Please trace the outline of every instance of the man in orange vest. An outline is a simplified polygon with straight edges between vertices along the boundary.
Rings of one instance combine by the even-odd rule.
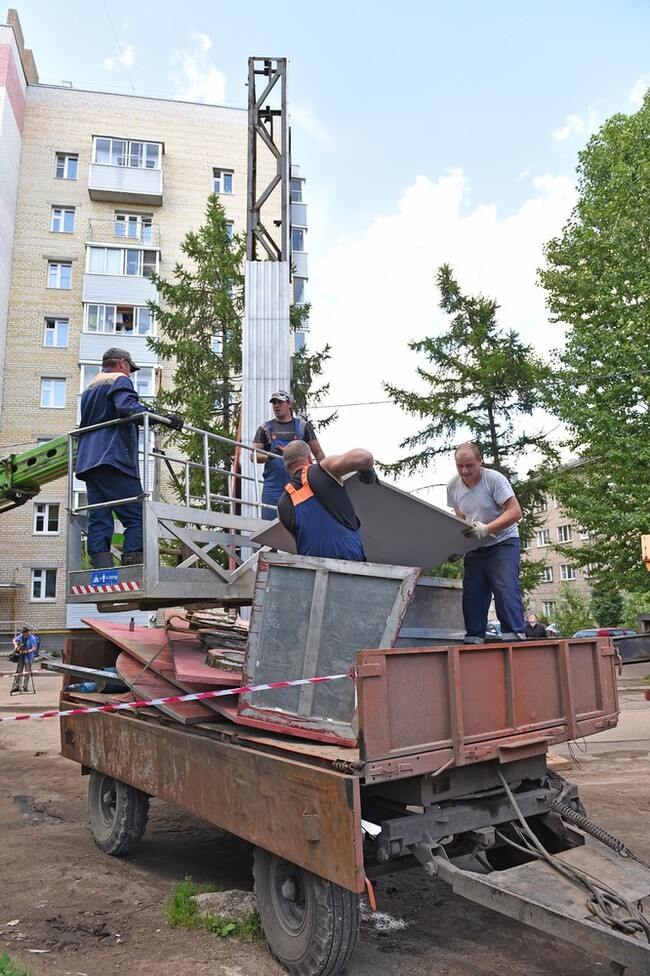
[[[377,483],[373,455],[365,449],[355,448],[341,455],[331,455],[313,464],[308,444],[303,441],[294,441],[284,448],[284,465],[291,479],[278,502],[278,514],[281,522],[295,538],[298,554],[366,561],[360,534],[360,523],[342,480],[345,475],[358,471],[360,480],[367,484]]]

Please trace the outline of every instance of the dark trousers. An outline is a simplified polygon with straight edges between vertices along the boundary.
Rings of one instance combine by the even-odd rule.
[[[114,531],[114,514],[124,526],[124,537],[123,554],[143,551],[143,522],[142,503],[138,501],[104,507],[88,512],[88,535],[87,542],[89,555],[109,552]],[[126,474],[111,466],[103,465],[85,473],[88,501],[90,505],[141,495],[143,490],[140,478]]]
[[[497,616],[501,624],[504,639],[514,639],[515,635],[524,633],[525,625],[522,598],[519,580],[520,545],[518,537],[489,546],[481,547],[466,554],[464,560],[463,597],[463,612],[467,638],[485,639],[489,608],[493,594]]]

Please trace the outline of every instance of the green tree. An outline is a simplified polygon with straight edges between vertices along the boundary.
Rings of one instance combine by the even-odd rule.
[[[556,371],[552,382],[547,387],[549,408],[562,420],[568,432],[567,445],[581,463],[558,470],[551,488],[570,517],[591,536],[576,555],[581,564],[591,563],[598,574],[613,577],[619,590],[648,591],[650,582],[640,558],[640,533],[650,531],[650,440],[647,435],[650,394],[650,194],[650,93],[635,116],[614,115],[590,140],[578,159],[578,202],[561,234],[546,246],[546,267],[539,272],[553,320],[567,324],[565,349],[555,357]]]
[[[609,579],[604,578],[598,581],[593,588],[590,609],[591,615],[599,627],[620,627],[623,611],[623,597],[614,583]]]
[[[530,540],[538,520],[532,511],[548,488],[545,469],[558,456],[545,434],[531,418],[543,401],[543,389],[549,379],[549,369],[519,337],[513,329],[505,333],[497,323],[498,304],[494,299],[463,294],[450,266],[444,263],[437,271],[436,282],[440,292],[440,307],[451,319],[448,329],[439,336],[410,342],[409,348],[425,357],[430,367],[417,366],[416,373],[427,393],[411,392],[384,382],[384,388],[392,400],[408,413],[426,421],[422,430],[404,440],[399,446],[411,452],[397,462],[380,464],[381,469],[388,473],[414,472],[435,463],[436,459],[453,451],[459,440],[473,440],[480,449],[487,464],[511,478],[530,450],[535,449],[547,462],[517,484],[515,490],[525,516],[520,531],[524,543]],[[543,563],[522,563],[522,584],[527,592],[538,584]]]
[[[564,584],[560,587],[554,622],[562,636],[569,637],[578,630],[589,628],[594,625],[589,606],[589,601],[577,591],[568,584]]]

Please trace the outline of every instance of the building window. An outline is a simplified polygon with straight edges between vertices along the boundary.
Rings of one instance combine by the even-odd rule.
[[[556,614],[556,608],[557,606],[556,601],[542,601],[542,615],[550,621],[552,621]]]
[[[583,574],[585,579],[591,579],[595,575],[596,569],[596,564],[588,563],[583,568]]]
[[[571,542],[571,526],[568,524],[557,526],[557,534],[558,542],[562,543]]]
[[[560,579],[563,581],[568,581],[575,580],[577,575],[575,567],[569,564],[560,564]]]
[[[302,202],[302,195],[303,179],[290,179],[290,202],[294,203],[298,203]]]
[[[233,194],[233,179],[234,175],[233,171],[213,168],[213,192],[220,194]]]
[[[136,373],[132,373],[130,378],[136,390],[140,397],[144,397],[153,398],[155,394],[155,370],[151,367],[141,367]],[[82,364],[80,377],[81,385],[81,391],[85,390],[91,381],[100,371],[101,366],[94,364]]]
[[[59,504],[49,503],[34,503],[34,534],[59,534],[59,516],[60,508]]]
[[[225,226],[227,235],[231,241],[234,236],[234,223],[231,221],[226,221]]]
[[[542,571],[540,577],[540,584],[553,582],[553,567],[545,567]]]
[[[550,545],[550,529],[543,529],[538,531],[536,535],[537,547],[545,547]]]
[[[304,229],[294,228],[292,231],[292,250],[298,252],[304,252],[304,237],[305,233]]]
[[[301,277],[293,276],[293,300],[295,304],[305,304],[305,287],[306,279]]]
[[[76,155],[57,153],[55,165],[55,177],[59,179],[76,180],[78,169],[78,156]]]
[[[51,231],[58,233],[73,233],[75,228],[75,212],[74,208],[67,208],[53,207],[51,215]]]
[[[151,272],[157,271],[157,252],[153,250],[147,250],[126,248],[126,249],[90,246],[88,250],[88,265],[87,269],[89,273],[148,277]]]
[[[72,264],[69,262],[58,262],[48,261],[48,272],[47,287],[54,289],[71,289],[71,278]]]
[[[161,153],[162,145],[158,143],[151,143],[110,138],[96,138],[94,149],[94,162],[100,164],[138,168],[161,169]]]
[[[153,334],[154,316],[148,308],[135,306],[122,306],[87,304],[85,311],[85,320],[84,331],[91,333],[123,333],[129,335],[137,335],[144,336]]]
[[[44,346],[50,348],[67,348],[68,344],[68,333],[69,319],[64,319],[46,318],[44,328]]]
[[[56,599],[56,585],[57,569],[32,569],[31,574],[31,599],[37,601],[52,601]]]
[[[545,497],[534,504],[532,509],[534,514],[540,514],[546,512],[548,509],[548,503]]]
[[[65,405],[66,381],[64,378],[45,377],[41,378],[40,399],[40,406],[44,408],[63,408]]]
[[[128,238],[142,241],[144,243],[151,243],[153,235],[153,224],[151,215],[139,214],[116,213],[115,218],[115,236]]]

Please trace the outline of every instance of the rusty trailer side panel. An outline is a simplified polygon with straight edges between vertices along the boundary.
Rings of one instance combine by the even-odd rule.
[[[543,753],[551,744],[582,737],[616,725],[618,716],[614,649],[608,639],[594,639],[482,645],[362,651],[358,654],[359,734],[360,757],[365,763],[366,783],[440,771],[451,765],[458,766],[494,759],[504,762]]]
[[[309,765],[294,759],[282,758],[220,740],[216,734],[200,734],[179,726],[163,725],[123,714],[101,713],[61,718],[62,755],[180,807],[345,888],[359,893],[364,890],[364,879],[359,782],[356,777]]]

